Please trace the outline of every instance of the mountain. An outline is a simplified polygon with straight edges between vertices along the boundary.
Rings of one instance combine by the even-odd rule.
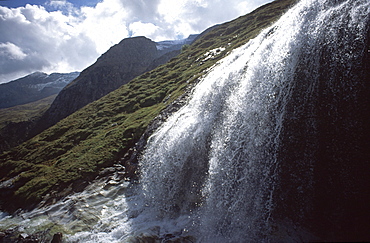
[[[53,73],[49,75],[41,72],[36,72],[16,80],[6,83],[0,85],[0,108],[6,108],[18,105],[20,105],[36,101],[58,93],[69,83],[78,76],[79,72],[65,73]]]
[[[10,212],[19,208],[34,208],[29,212],[20,212],[0,220],[3,228],[18,226],[18,231],[25,229],[37,233],[62,232],[68,242],[305,242],[320,241],[327,242],[369,241],[369,221],[369,138],[370,76],[370,2],[366,0],[325,0],[297,1],[279,0],[266,5],[242,17],[209,30],[167,63],[143,74],[98,100],[84,107],[20,146],[0,156],[1,196],[2,208]]]
[[[33,135],[34,135],[37,122],[49,107],[59,92],[69,83],[79,75],[79,72],[65,73],[53,73],[49,75],[41,72],[36,72],[22,78],[0,85],[0,142],[0,153],[25,141]]]
[[[61,91],[51,106],[42,117],[36,130],[41,131],[54,124],[86,105],[102,97],[112,91],[127,83],[134,78],[167,62],[172,58],[179,54],[182,46],[190,43],[195,39],[197,35],[191,35],[187,39],[176,41],[165,41],[156,43],[145,37],[136,37],[123,39],[120,43],[112,47],[98,59],[93,65],[82,71],[78,78]]]
[[[169,52],[179,50],[181,49],[183,45],[188,45],[190,44],[197,39],[199,35],[193,34],[192,36],[191,34],[188,38],[180,40],[171,40],[156,42],[157,49],[161,52],[162,52],[162,55]],[[203,32],[202,34],[204,34]]]
[[[284,0],[274,2],[247,15],[225,24],[220,25],[204,34],[181,53],[167,63],[141,75],[96,101],[87,105],[21,145],[0,155],[0,176],[3,182],[13,182],[2,188],[3,196],[0,202],[2,208],[9,211],[15,210],[20,207],[29,208],[43,200],[47,202],[66,195],[80,184],[85,185],[99,174],[99,171],[116,163],[123,157],[125,162],[135,149],[134,147],[150,123],[163,109],[171,109],[170,104],[183,95],[189,92],[188,87],[195,84],[217,61],[226,56],[228,52],[244,44],[257,35],[260,31],[273,23],[296,1]],[[155,52],[156,44],[145,38],[139,37],[134,40],[127,40],[132,44],[137,40],[147,43],[150,50]],[[93,69],[88,68],[81,73],[79,77],[66,88],[74,86],[80,78],[90,73]],[[120,48],[120,45],[114,47]]]
[[[47,110],[43,109],[41,113],[36,117],[31,117],[27,120],[12,120],[6,123],[4,127],[0,125],[0,152],[16,146],[32,137],[66,117],[82,107],[98,99],[128,82],[135,77],[158,66],[167,62],[172,58],[180,53],[183,45],[191,43],[198,35],[190,35],[187,39],[172,41],[154,42],[147,38],[143,37],[137,37],[124,39],[118,44],[112,47],[105,53],[92,65],[80,73],[71,73],[68,78],[77,78],[66,87],[67,76],[56,74],[47,75],[42,73],[36,73],[28,76],[16,82],[12,82],[3,86],[9,87],[3,92],[4,96],[19,97],[27,97],[27,95],[20,96],[19,90],[33,97],[35,92],[41,91],[43,95],[51,93],[53,86],[55,90],[61,91]],[[19,95],[11,94],[9,86],[17,86]],[[30,87],[37,88],[36,90],[30,90]],[[50,81],[55,77],[55,82]],[[19,117],[16,113],[14,116]],[[39,95],[36,97],[44,97]]]

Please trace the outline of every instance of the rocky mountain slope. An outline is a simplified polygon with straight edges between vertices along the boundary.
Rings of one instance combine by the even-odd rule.
[[[182,46],[191,43],[196,36],[196,35],[177,42],[171,41],[157,43],[145,37],[137,37],[124,39],[118,44],[113,46],[105,53],[92,65],[83,71],[80,76],[60,92],[51,106],[46,112],[38,124],[37,131],[41,131],[54,124],[86,105],[100,98],[136,77],[145,72],[153,69],[160,65],[165,63],[175,56],[179,54]]]
[[[68,84],[78,76],[79,72],[65,73],[53,73],[49,75],[45,73],[40,72],[36,72],[16,80],[6,83],[0,85],[0,108],[6,108],[18,105],[20,105],[36,101],[58,93]]]
[[[147,127],[158,114],[188,90],[189,85],[196,83],[199,78],[222,57],[235,48],[240,46],[257,35],[260,31],[275,22],[296,0],[280,0],[267,5],[233,21],[217,26],[203,35],[179,55],[164,65],[145,73],[98,100],[84,107],[28,141],[13,149],[0,155],[0,173],[1,209],[11,211],[21,208],[28,208],[35,207],[39,202],[49,203],[74,191],[79,190],[98,175],[101,170],[116,163],[120,163],[127,167],[128,176],[132,176],[133,162],[130,158],[135,146]],[[91,73],[88,83],[103,75],[89,68],[65,89],[75,86],[80,88],[77,81]],[[147,50],[154,53],[150,55],[154,59],[156,47],[154,43],[145,38],[140,37],[134,40],[125,40],[121,43],[128,42],[133,45],[136,40],[147,43]],[[117,75],[126,76],[125,72],[114,72],[109,71],[105,75],[109,76],[111,80],[115,80]],[[104,70],[106,64],[99,64],[100,60],[96,64],[97,69]],[[94,98],[102,94],[98,90],[94,90]],[[144,64],[138,72],[145,71]],[[72,103],[70,109],[78,109]],[[119,45],[111,48],[119,50]],[[103,63],[107,55],[101,57]]]
[[[118,44],[112,47],[105,53],[92,65],[86,69],[77,77],[78,73],[71,74],[70,77],[77,78],[60,92],[49,108],[47,110],[43,109],[38,115],[22,121],[12,119],[5,126],[0,126],[0,152],[16,146],[32,137],[66,117],[82,107],[98,99],[128,82],[135,77],[158,66],[167,62],[172,58],[180,53],[183,45],[191,43],[198,35],[191,35],[186,39],[175,41],[165,41],[156,43],[144,37],[137,37],[124,39]],[[22,92],[29,92],[33,96],[36,91],[30,90],[32,87],[40,90],[43,95],[51,93],[53,85],[59,88],[58,92],[66,85],[61,77],[54,82],[49,82],[53,78],[58,77],[57,74],[48,75],[40,73],[35,73],[22,79],[21,85],[17,82],[12,82],[11,85],[4,85],[6,89],[1,93],[5,98],[11,95],[9,86],[23,87]],[[39,83],[41,78],[43,83]],[[19,115],[14,114],[15,118]],[[13,95],[15,98],[19,95]]]

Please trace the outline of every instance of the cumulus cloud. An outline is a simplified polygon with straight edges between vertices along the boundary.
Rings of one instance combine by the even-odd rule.
[[[152,23],[143,23],[140,21],[132,23],[128,26],[130,32],[132,36],[150,36],[157,35],[155,34],[161,30],[158,26],[157,26]]]
[[[0,55],[8,58],[9,59],[22,60],[28,56],[23,52],[21,48],[17,46],[12,43],[6,42],[8,43],[0,43]]]
[[[4,7],[0,7],[0,47],[0,82],[8,81],[30,73],[35,71],[56,72],[66,72],[83,69],[94,61],[99,54],[96,48],[96,43],[83,32],[77,31],[73,25],[78,24],[80,20],[75,17],[64,15],[61,11],[47,12],[44,7],[32,5],[27,5],[24,7],[11,9]]]
[[[210,26],[227,21],[249,12],[260,5],[273,0],[131,0],[101,0],[94,6],[77,6],[66,0],[50,0],[43,6],[32,5],[16,8],[0,7],[0,83],[11,80],[35,71],[54,72],[61,72],[80,71],[92,63],[111,46],[127,37],[143,35],[156,41],[169,39],[186,38],[189,34],[199,33]]]

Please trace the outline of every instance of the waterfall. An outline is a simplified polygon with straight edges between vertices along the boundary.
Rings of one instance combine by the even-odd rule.
[[[332,79],[320,80],[324,47],[331,51],[324,57],[330,60],[326,72],[340,71],[340,65],[346,65],[345,70],[350,73],[352,66],[365,53],[364,44],[369,18],[369,1],[311,1],[302,1],[282,17],[278,22],[245,45],[235,50],[214,67],[195,89],[193,94],[187,105],[169,119],[150,139],[141,163],[142,175],[140,185],[148,213],[153,218],[167,220],[189,214],[193,225],[187,225],[186,231],[191,231],[202,242],[231,242],[258,241],[272,233],[272,218],[277,202],[276,188],[280,186],[281,168],[289,161],[282,162],[287,125],[296,119],[305,124],[307,140],[319,133],[317,120],[311,119],[301,120],[299,116],[316,116],[315,103],[320,82],[334,83],[327,85],[334,90],[337,86],[334,73]],[[297,175],[300,189],[296,192],[306,199],[313,193],[314,165],[317,161],[316,150],[319,145],[313,140],[311,144],[305,144],[304,148],[294,147],[301,153],[298,163],[305,168]],[[311,207],[308,202],[299,209],[303,218],[308,212],[304,207]],[[301,95],[297,101],[297,91]]]
[[[319,226],[326,227],[324,216],[339,222],[344,219],[331,213],[330,203],[323,204],[317,197],[330,199],[320,187],[320,182],[330,196],[335,194],[330,190],[341,184],[343,193],[334,202],[340,207],[347,198],[356,197],[358,191],[348,183],[335,181],[336,168],[340,168],[341,177],[349,180],[354,179],[345,171],[352,170],[348,162],[366,160],[352,172],[361,172],[367,159],[356,155],[354,151],[362,151],[363,131],[367,121],[359,111],[369,103],[362,103],[368,95],[364,77],[368,77],[363,65],[368,55],[370,0],[301,0],[270,27],[241,47],[235,49],[213,67],[208,72],[195,87],[186,105],[173,115],[149,138],[147,146],[139,162],[140,176],[137,184],[105,188],[98,185],[81,194],[73,196],[51,209],[49,215],[62,212],[70,200],[85,200],[79,207],[84,211],[92,210],[96,220],[81,232],[66,237],[72,242],[145,242],[149,240],[167,242],[244,242],[294,241],[315,240],[321,237],[313,233],[323,233],[312,225],[317,221],[324,222]],[[67,213],[75,215],[65,220],[75,228],[77,223],[76,209]],[[360,179],[352,185],[359,185],[366,180]],[[336,226],[331,227],[332,232],[340,232]]]

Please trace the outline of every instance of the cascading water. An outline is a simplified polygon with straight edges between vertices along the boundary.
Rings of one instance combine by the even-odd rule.
[[[97,185],[52,207],[33,212],[22,216],[32,218],[35,226],[48,215],[50,221],[64,213],[62,223],[69,225],[71,231],[84,231],[66,237],[70,242],[115,242],[161,240],[178,240],[184,242],[224,242],[289,241],[314,240],[314,236],[306,232],[303,228],[316,229],[308,224],[318,219],[316,209],[327,209],[315,200],[324,192],[316,189],[317,184],[324,181],[318,169],[322,168],[330,173],[332,167],[323,165],[327,161],[334,164],[343,160],[356,158],[348,155],[337,158],[347,143],[334,144],[339,138],[327,131],[328,141],[320,137],[320,133],[328,130],[327,120],[339,129],[344,126],[342,133],[350,134],[354,127],[366,122],[361,116],[355,122],[342,116],[341,108],[352,114],[350,109],[359,110],[354,106],[364,94],[365,84],[362,79],[367,75],[362,64],[368,55],[370,2],[366,0],[302,0],[284,15],[279,21],[243,46],[235,50],[213,67],[195,88],[187,104],[167,120],[150,138],[140,162],[140,182],[130,186],[112,186],[103,189]],[[69,209],[75,200],[84,202],[73,206],[74,210]],[[341,105],[339,99],[343,100],[348,105]],[[80,214],[89,214],[88,220]],[[349,193],[350,187],[342,187]],[[78,229],[90,222],[95,223]],[[361,134],[362,130],[356,130],[356,134]],[[10,220],[9,216],[1,221]]]
[[[320,58],[324,57],[330,60],[326,72],[340,72],[341,65],[345,64],[347,72],[354,71],[353,64],[366,53],[365,38],[369,16],[369,1],[302,1],[275,24],[244,46],[234,51],[211,71],[196,88],[189,103],[173,116],[151,137],[141,163],[142,172],[141,187],[148,214],[151,218],[167,220],[188,214],[193,225],[186,224],[186,231],[190,231],[201,242],[229,242],[258,241],[273,234],[273,223],[272,218],[278,199],[283,197],[275,194],[284,173],[281,169],[287,162],[299,164],[303,169],[295,171],[297,177],[294,181],[298,188],[292,196],[300,195],[306,202],[299,206],[298,218],[310,213],[305,207],[312,207],[306,198],[313,197],[314,166],[320,158],[316,157],[318,142],[308,137],[319,133],[320,119],[299,119],[300,116],[320,116],[315,110],[315,103],[319,98],[317,92],[321,82],[333,83],[328,85],[328,89],[337,89],[336,73],[326,80],[322,80],[321,74],[324,63]],[[293,146],[301,154],[299,159],[282,162],[281,159],[293,159],[285,155],[286,131],[294,118],[304,123],[305,135],[310,143],[303,147]],[[324,47],[329,48],[332,53],[323,53]],[[337,106],[332,100],[328,105]],[[351,94],[347,94],[348,99],[354,98]],[[349,88],[357,89],[353,83]]]

